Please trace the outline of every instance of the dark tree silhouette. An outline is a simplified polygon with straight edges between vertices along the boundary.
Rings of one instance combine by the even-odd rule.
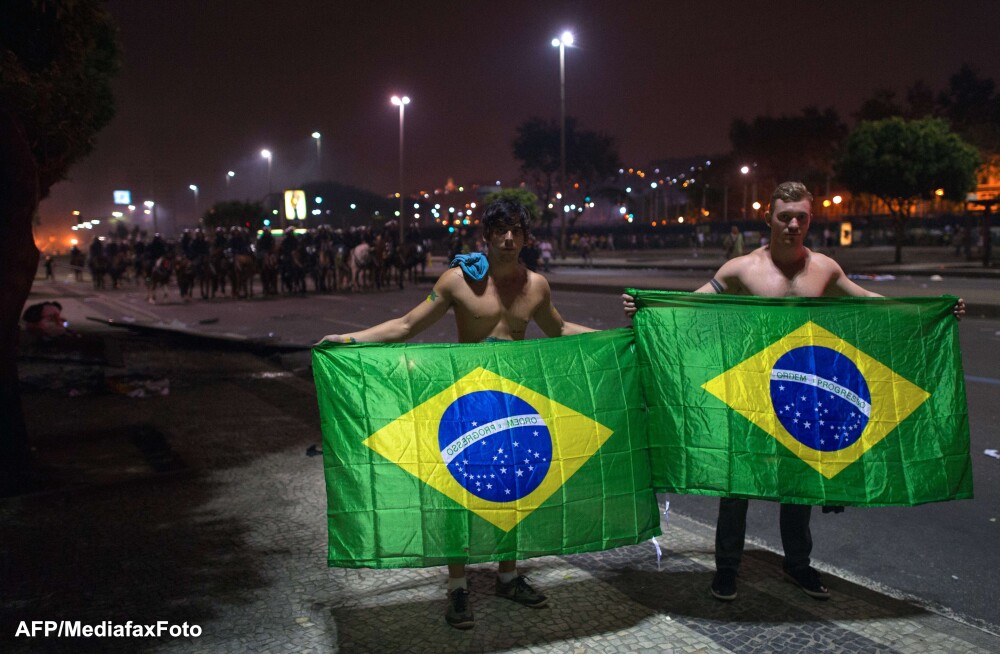
[[[112,119],[114,112],[110,80],[119,68],[119,50],[116,29],[102,0],[6,0],[0,9],[0,274],[5,290],[0,296],[0,491],[7,493],[23,488],[31,480],[27,432],[19,393],[16,356],[20,312],[29,295],[39,256],[32,234],[32,224],[40,201],[47,196],[52,185],[64,178],[71,165],[92,150],[94,135]]]

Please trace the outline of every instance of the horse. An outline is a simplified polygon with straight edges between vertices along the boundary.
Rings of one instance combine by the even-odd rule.
[[[176,260],[175,273],[181,299],[186,302],[192,300],[195,280],[195,271],[193,263],[184,256]]]
[[[233,257],[231,273],[232,289],[234,298],[253,298],[253,278],[256,273],[256,262],[253,254],[238,254]]]
[[[70,260],[70,265],[74,273],[74,277],[75,281],[82,281],[82,275],[86,262],[86,256],[81,250],[75,250],[71,253]]]
[[[278,285],[279,268],[278,261],[278,255],[270,251],[264,253],[260,259],[259,265],[262,288],[264,295],[278,295]]]
[[[373,280],[373,272],[374,268],[372,255],[371,251],[372,247],[367,241],[363,241],[353,248],[349,255],[349,263],[351,274],[351,291],[361,291],[371,287]]]
[[[302,247],[298,247],[284,255],[279,262],[282,285],[286,293],[306,293],[306,281],[305,254]]]
[[[195,280],[197,282],[202,299],[208,299],[212,290],[212,286],[214,282],[214,272],[210,257],[206,255],[201,255],[195,257],[192,261],[192,269]]]
[[[226,283],[230,276],[230,271],[232,266],[232,262],[225,250],[221,247],[213,247],[210,256],[211,278],[211,297],[214,298],[218,293],[224,296],[226,292]]]
[[[147,303],[156,304],[155,294],[157,289],[163,288],[163,299],[166,300],[168,296],[167,290],[170,278],[173,273],[175,263],[172,255],[169,253],[161,257],[155,262],[146,279],[147,291]]]
[[[344,243],[339,243],[336,247],[333,262],[334,278],[335,276],[334,287],[337,290],[351,290],[352,282],[352,274],[350,262],[350,250]]]
[[[405,242],[396,247],[391,262],[392,267],[395,268],[398,274],[398,288],[404,289],[404,279],[408,278],[411,284],[416,284],[417,278],[417,268],[423,257],[422,246],[411,242]]]
[[[104,278],[108,271],[110,264],[107,256],[103,254],[98,254],[91,257],[89,266],[93,283],[95,289],[105,289],[105,282]]]
[[[128,272],[130,265],[130,254],[127,250],[121,249],[115,255],[112,259],[109,266],[108,271],[111,278],[113,288],[117,289],[121,287],[121,283],[123,279],[127,278]]]

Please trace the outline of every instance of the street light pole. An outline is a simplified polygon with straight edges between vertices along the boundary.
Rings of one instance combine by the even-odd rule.
[[[231,170],[227,172],[225,179],[226,183],[227,197],[229,193],[231,178],[235,177],[235,172]]]
[[[191,184],[188,188],[193,191],[194,195],[195,217],[196,224],[200,222],[199,213],[199,189],[197,185]]]
[[[741,166],[740,172],[744,177],[742,201],[741,206],[740,217],[743,221],[747,219],[747,195],[748,189],[746,176],[750,173],[750,169],[747,165]]]
[[[410,101],[408,96],[399,97],[393,95],[391,99],[392,104],[399,107],[399,189],[400,205],[399,228],[399,243],[403,243],[405,236],[405,193],[403,192],[404,184],[404,117],[405,107]]]
[[[311,135],[316,142],[317,171],[318,178],[317,181],[322,181],[322,169],[321,146],[321,133],[315,130]]]
[[[558,47],[560,55],[560,186],[561,204],[566,202],[566,191],[565,187],[566,173],[566,120],[565,97],[565,47],[573,44],[573,34],[566,30],[560,38],[553,38],[552,43],[553,47]],[[561,218],[560,225],[560,251],[565,259],[566,245],[566,212],[564,207],[560,207]]]

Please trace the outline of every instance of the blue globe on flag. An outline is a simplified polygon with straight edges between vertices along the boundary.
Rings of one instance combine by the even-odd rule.
[[[472,494],[487,501],[506,502],[521,499],[536,489],[544,479],[551,465],[552,441],[548,427],[535,408],[517,396],[499,391],[478,391],[463,395],[449,405],[442,416],[438,433],[441,456],[455,480]]]
[[[785,429],[799,442],[815,450],[827,452],[841,450],[855,444],[863,433],[871,415],[871,396],[867,382],[855,363],[845,355],[832,349],[819,346],[806,346],[792,349],[780,357],[772,368],[770,380],[770,393],[773,409]]]

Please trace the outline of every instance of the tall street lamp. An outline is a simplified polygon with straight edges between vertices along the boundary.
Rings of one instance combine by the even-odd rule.
[[[194,196],[195,214],[196,224],[199,219],[198,212],[199,214],[199,189],[197,185],[191,184],[188,188],[193,192]]]
[[[311,135],[316,143],[316,149],[317,167],[318,181],[322,179],[322,169],[321,146],[321,133],[315,130]]]
[[[230,188],[231,179],[235,177],[235,172],[231,170],[227,172],[225,178],[226,184],[227,196]]]
[[[154,234],[159,234],[156,208],[156,204],[153,200],[148,200],[143,203],[146,208],[146,213],[151,213],[153,224],[153,228]]]
[[[566,172],[566,120],[565,97],[565,48],[572,45],[574,40],[571,32],[565,30],[561,37],[552,39],[552,47],[559,47],[560,59],[560,191],[564,202],[566,198],[565,188]],[[565,259],[566,245],[566,211],[562,209],[560,227],[560,250]]]
[[[740,168],[740,172],[744,177],[743,192],[741,208],[741,219],[746,221],[747,215],[747,195],[748,189],[746,176],[750,173],[750,168],[745,165]]]
[[[405,214],[403,184],[404,184],[404,120],[405,106],[410,103],[410,99],[406,96],[400,97],[396,96],[392,96],[391,100],[392,104],[399,107],[399,189],[400,205],[399,228],[399,243],[403,243],[405,236]]]
[[[263,149],[261,152],[261,157],[267,161],[267,183],[268,195],[270,195],[272,190],[271,187],[271,175],[272,159],[272,155],[271,151],[267,149]]]

